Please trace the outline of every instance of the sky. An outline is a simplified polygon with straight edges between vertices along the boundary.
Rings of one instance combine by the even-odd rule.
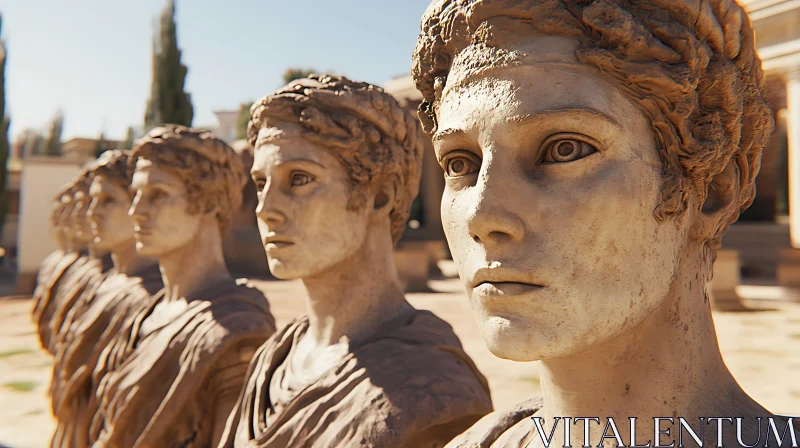
[[[194,126],[216,126],[215,110],[237,109],[240,103],[256,100],[282,86],[281,74],[289,67],[312,68],[319,72],[332,71],[355,80],[384,85],[386,81],[409,73],[412,53],[419,30],[419,20],[431,0],[177,0],[178,45],[183,51],[182,61],[189,69],[185,88],[191,95],[194,108]],[[2,35],[7,44],[6,91],[7,111],[11,117],[10,135],[13,141],[26,127],[46,131],[53,116],[60,110],[65,114],[63,140],[75,137],[97,137],[102,131],[108,139],[123,139],[128,126],[142,126],[151,77],[151,50],[154,22],[167,0],[0,0]]]

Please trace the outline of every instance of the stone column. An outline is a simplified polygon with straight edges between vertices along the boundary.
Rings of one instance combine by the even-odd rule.
[[[791,244],[791,248],[783,251],[779,262],[777,275],[779,283],[784,286],[800,289],[800,66],[790,69],[786,74],[787,135],[788,145],[789,195],[789,220]]]
[[[800,66],[788,73],[786,86],[787,94],[787,126],[788,148],[789,190],[790,234],[792,247],[800,250]]]

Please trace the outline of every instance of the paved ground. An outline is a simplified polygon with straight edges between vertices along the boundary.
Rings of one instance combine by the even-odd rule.
[[[772,411],[787,414],[800,414],[800,303],[749,301],[748,305],[762,309],[757,312],[714,313],[723,355],[734,376],[751,396]],[[48,445],[53,426],[45,394],[50,372],[50,357],[41,350],[29,317],[31,302],[22,300],[0,300],[0,448],[40,448]],[[496,358],[485,347],[476,329],[471,312],[457,282],[453,280],[431,281],[431,286],[440,293],[409,294],[409,300],[418,308],[429,309],[452,324],[469,354],[489,380],[496,408],[507,407],[537,392],[539,387],[536,363],[517,363]],[[279,326],[304,312],[303,290],[299,282],[275,282],[256,282],[268,295]]]

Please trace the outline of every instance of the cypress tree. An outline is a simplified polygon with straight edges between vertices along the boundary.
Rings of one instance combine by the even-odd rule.
[[[236,139],[247,139],[247,128],[250,118],[250,109],[254,102],[249,102],[240,104],[239,114],[237,120],[237,124]]]
[[[190,95],[184,91],[185,80],[189,69],[181,62],[181,51],[178,47],[174,0],[169,0],[158,21],[153,41],[151,94],[147,104],[144,123],[146,130],[161,124],[171,123],[191,126],[193,118],[193,110]]]
[[[102,153],[109,149],[109,144],[105,138],[104,132],[101,132],[97,141],[95,149],[95,157],[99,157]]]
[[[293,80],[305,78],[312,74],[316,73],[315,69],[311,68],[306,69],[298,68],[289,68],[283,73],[282,77],[284,84],[288,84]]]
[[[4,226],[8,209],[8,202],[7,181],[8,173],[7,162],[9,155],[9,143],[8,132],[10,124],[10,118],[6,115],[5,100],[5,71],[7,59],[7,51],[5,41],[0,37],[0,118],[2,122],[0,125],[0,236]],[[2,35],[2,16],[0,13],[0,36]]]
[[[133,147],[134,142],[135,138],[134,130],[132,127],[128,127],[127,130],[126,136],[121,148],[124,149],[132,149]]]
[[[46,148],[45,151],[47,156],[58,156],[62,154],[62,140],[61,142],[63,127],[63,122],[64,118],[63,113],[59,111],[51,122],[50,131],[46,144]]]
[[[37,130],[31,129],[25,129],[22,134],[22,149],[23,157],[34,156],[41,156],[46,154],[46,140]]]

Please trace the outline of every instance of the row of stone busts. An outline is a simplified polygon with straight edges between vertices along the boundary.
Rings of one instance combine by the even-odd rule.
[[[423,98],[418,121],[380,88],[340,77],[316,76],[298,80],[253,104],[247,139],[255,151],[251,172],[257,191],[257,223],[272,275],[302,280],[309,313],[276,332],[264,296],[236,285],[225,268],[219,243],[243,186],[232,151],[210,135],[173,126],[153,131],[135,147],[124,166],[133,169],[125,211],[134,235],[111,252],[115,267],[104,274],[99,254],[106,217],[91,219],[100,236],[93,251],[82,254],[80,194],[70,189],[62,202],[75,203],[63,222],[65,247],[43,264],[35,313],[44,345],[56,355],[52,404],[59,423],[53,446],[423,447],[526,446],[538,438],[532,416],[614,418],[627,435],[629,417],[673,416],[691,420],[713,416],[757,418],[775,417],[741,390],[721,357],[705,292],[722,235],[752,200],[761,152],[773,125],[763,93],[763,76],[746,14],[733,0],[549,1],[436,0],[424,15],[411,74]],[[518,361],[541,361],[543,400],[531,399],[508,411],[493,413],[487,382],[463,350],[450,325],[428,312],[416,310],[405,300],[391,255],[419,189],[424,130],[433,134],[434,149],[446,176],[441,222],[488,348],[497,356]],[[552,430],[555,445],[577,446],[583,434]],[[157,260],[162,289],[149,287],[146,256]],[[760,423],[743,429],[747,441],[767,434]],[[649,421],[640,432],[660,437],[659,424]],[[586,422],[586,434],[610,438]],[[87,194],[106,191],[93,180]],[[707,430],[704,441],[716,440],[717,432]]]
[[[171,125],[154,128],[130,150],[106,151],[58,194],[53,203],[53,228],[61,247],[42,263],[34,296],[33,316],[42,346],[54,356],[50,394],[52,410],[58,424],[51,446],[66,447],[107,446],[180,446],[193,440],[207,447],[222,424],[233,404],[249,361],[256,348],[275,332],[275,323],[264,295],[254,288],[238,284],[227,271],[222,252],[222,236],[239,207],[246,174],[237,153],[209,132]]]
[[[424,137],[416,120],[380,88],[341,77],[314,76],[294,82],[253,106],[249,142],[258,147],[251,172],[258,191],[256,214],[271,272],[280,279],[302,279],[308,292],[309,313],[277,331],[265,296],[229,275],[222,253],[222,239],[241,203],[245,172],[235,151],[208,132],[172,125],[154,128],[129,151],[108,151],[89,166],[53,200],[53,227],[61,246],[40,267],[33,314],[43,347],[55,357],[49,397],[58,426],[52,440],[53,447],[236,446],[442,446],[492,409],[487,382],[463,349],[451,326],[428,311],[415,310],[405,299],[392,256],[419,185]],[[304,118],[314,115],[320,121],[312,124]]]

